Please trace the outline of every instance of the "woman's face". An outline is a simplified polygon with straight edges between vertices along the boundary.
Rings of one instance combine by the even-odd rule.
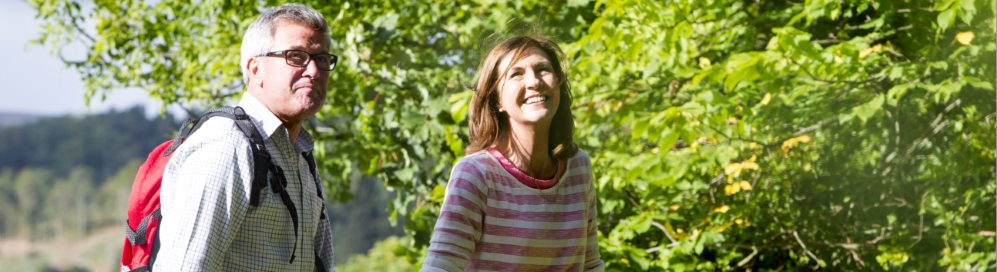
[[[533,126],[548,128],[554,116],[558,109],[560,97],[558,79],[555,75],[554,67],[544,52],[535,47],[530,47],[525,51],[523,56],[514,63],[510,63],[513,53],[507,54],[500,62],[498,71],[509,71],[498,82],[498,110],[507,114],[511,127],[524,126]]]

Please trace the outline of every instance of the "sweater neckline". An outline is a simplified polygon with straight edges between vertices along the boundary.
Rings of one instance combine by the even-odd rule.
[[[566,170],[566,163],[563,161],[556,161],[557,166],[557,170],[554,176],[548,179],[538,178],[529,175],[515,166],[500,152],[493,148],[488,148],[487,150],[489,154],[495,158],[506,171],[522,184],[531,188],[538,189],[550,189],[556,185]]]

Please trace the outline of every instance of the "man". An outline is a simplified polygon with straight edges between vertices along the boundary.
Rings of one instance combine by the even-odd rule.
[[[330,45],[327,25],[323,16],[314,10],[299,4],[289,4],[266,11],[249,26],[242,42],[240,63],[247,89],[239,104],[245,111],[260,133],[273,163],[281,168],[286,179],[286,191],[295,209],[297,224],[292,223],[291,211],[271,188],[260,190],[258,205],[250,205],[250,190],[253,178],[254,160],[249,140],[239,130],[233,120],[226,118],[211,118],[180,146],[168,163],[162,182],[161,197],[163,220],[159,231],[161,245],[153,271],[333,271],[331,232],[314,169],[308,161],[313,147],[313,139],[301,126],[302,122],[311,117],[322,107],[326,95],[329,72],[335,67],[337,57],[328,53]]]

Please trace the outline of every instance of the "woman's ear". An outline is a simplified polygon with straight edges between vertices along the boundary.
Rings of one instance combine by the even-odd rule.
[[[492,92],[492,98],[493,98],[495,102],[495,106],[496,112],[505,112],[505,111],[501,103],[501,101],[499,98],[499,94],[497,89],[493,94]]]

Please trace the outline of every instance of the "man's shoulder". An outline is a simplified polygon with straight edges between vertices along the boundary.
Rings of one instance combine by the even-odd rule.
[[[188,141],[227,141],[236,139],[248,142],[248,140],[237,126],[234,120],[223,117],[214,117],[205,120],[201,127],[189,136]]]
[[[231,154],[243,149],[248,149],[249,144],[249,140],[237,126],[234,120],[222,117],[215,117],[207,120],[180,145],[175,156],[184,157],[190,153],[207,151],[208,152],[223,154]]]

